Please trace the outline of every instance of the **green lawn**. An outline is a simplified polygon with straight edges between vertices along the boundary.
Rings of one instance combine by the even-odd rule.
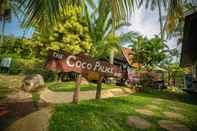
[[[73,91],[75,87],[75,82],[73,81],[69,81],[71,82],[53,82],[47,83],[48,88],[53,91]],[[98,86],[94,83],[89,83],[87,84],[82,84],[80,85],[80,89],[81,91],[96,90],[96,86]],[[117,86],[110,84],[102,84],[102,89],[109,89],[114,88]]]
[[[107,99],[99,100],[85,101],[79,102],[81,103],[77,105],[71,104],[60,104],[56,106],[54,112],[50,121],[49,130],[52,131],[133,131],[140,130],[133,127],[128,126],[127,121],[128,116],[134,115],[145,119],[152,123],[152,127],[148,130],[153,131],[159,130],[160,131],[165,130],[160,128],[157,123],[159,121],[157,120],[170,119],[163,115],[163,111],[173,111],[182,114],[184,117],[184,119],[173,119],[173,120],[183,124],[193,130],[197,129],[197,99],[193,97],[189,96],[185,94],[176,94],[167,92],[163,92],[151,91],[153,92],[138,93],[125,97],[119,97]],[[144,108],[148,105],[152,104],[152,103],[156,98],[160,98],[163,100],[158,107],[161,109],[157,110],[154,110],[155,115],[152,117],[146,116],[135,112],[135,109]],[[175,111],[171,109],[172,106],[178,107],[184,110]]]

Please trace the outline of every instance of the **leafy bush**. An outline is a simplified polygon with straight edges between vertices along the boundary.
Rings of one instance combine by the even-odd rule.
[[[57,79],[57,73],[52,72],[45,69],[44,66],[45,63],[44,60],[35,59],[31,58],[33,59],[26,59],[20,58],[16,56],[10,55],[1,55],[0,58],[1,61],[3,59],[1,58],[7,57],[8,57],[8,56],[12,58],[12,60],[11,65],[9,70],[9,74],[15,75],[20,74],[26,74],[24,75],[31,74],[40,74],[44,77],[45,81],[52,81]]]

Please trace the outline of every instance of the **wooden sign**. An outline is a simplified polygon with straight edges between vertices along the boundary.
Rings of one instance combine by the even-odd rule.
[[[55,52],[51,52],[53,53],[50,53],[46,63],[46,69],[53,71],[60,72],[74,72],[82,74],[86,78],[89,74],[102,76],[109,77],[113,77],[120,78],[124,77],[125,74],[121,67],[116,65],[110,64],[110,63],[105,61],[95,60],[88,56],[84,54],[74,55],[67,53],[63,54]]]

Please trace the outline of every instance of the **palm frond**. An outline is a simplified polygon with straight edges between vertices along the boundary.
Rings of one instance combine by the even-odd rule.
[[[60,15],[60,12],[64,9],[66,5],[76,5],[80,4],[80,0],[17,0],[18,6],[18,8],[22,9],[24,13],[25,14],[23,18],[23,22],[22,22],[26,27],[33,26],[37,25],[41,23],[44,24],[48,19],[49,23],[55,23],[57,19]]]
[[[138,0],[111,0],[112,8],[112,13],[113,29],[115,29],[117,25],[118,25],[124,21],[124,22],[128,22],[131,15],[134,11],[136,6],[136,4]]]

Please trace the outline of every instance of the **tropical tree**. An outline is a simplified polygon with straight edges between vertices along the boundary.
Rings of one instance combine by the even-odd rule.
[[[10,1],[11,0],[1,0],[0,3],[0,19],[1,25],[0,29],[1,28],[0,34],[1,38],[0,41],[0,45],[1,47],[4,42],[4,35],[5,25],[6,21],[10,21],[11,16]]]
[[[186,4],[195,5],[195,0],[146,0],[148,1],[140,0],[111,0],[109,1],[105,1],[105,3],[110,3],[108,7],[111,9],[112,15],[113,28],[115,29],[115,27],[121,23],[128,22],[128,19],[132,12],[136,9],[136,5],[140,6],[144,5],[148,8],[155,9],[159,9],[160,22],[161,30],[161,35],[164,31],[164,28],[171,30],[177,22],[182,15],[183,17],[183,4]],[[46,25],[46,21],[49,21],[50,24],[55,23],[59,16],[60,16],[61,12],[65,7],[65,5],[76,5],[80,6],[87,2],[92,6],[94,2],[94,0],[55,0],[57,1],[51,0],[1,0],[4,1],[10,1],[12,9],[16,12],[16,10],[22,10],[24,16],[23,19],[23,24],[26,27],[38,25],[43,28],[48,29],[45,27],[49,24],[47,23]],[[163,13],[163,9],[167,11],[167,14],[166,21],[163,25],[162,18],[161,20]],[[163,15],[166,15],[165,11]]]
[[[184,13],[188,11],[189,10],[195,10],[197,6],[195,0],[151,0],[143,1],[145,0],[140,0],[139,3],[140,6],[145,5],[145,6],[147,9],[156,10],[158,11],[159,20],[160,24],[160,31],[161,39],[166,39],[167,35],[172,33],[173,32],[177,30],[177,27],[180,27],[180,22],[181,24],[184,17]]]
[[[39,0],[19,0],[19,5],[26,10],[24,10],[25,15],[24,18],[24,23],[28,25],[35,25],[43,23],[42,21],[48,17],[48,19],[52,22],[54,22],[61,12],[61,10],[65,8],[65,5],[81,5],[83,6],[87,1],[92,7],[94,4],[94,0],[55,0],[57,1],[49,0],[43,0],[45,1]],[[106,3],[112,12],[113,26],[119,25],[121,23],[127,21],[131,11],[133,10],[135,5],[135,1],[133,0],[126,0],[128,1],[122,0],[112,0],[108,1],[105,1],[105,5]],[[103,7],[105,6],[104,4]]]
[[[41,32],[36,31],[33,38],[35,42],[35,48],[38,49],[38,53],[42,56],[42,55],[46,56],[46,55],[49,50],[60,51],[66,52],[74,54],[85,53],[90,53],[90,52],[92,48],[92,40],[89,34],[87,23],[81,13],[82,11],[81,7],[77,7],[71,6],[73,7],[68,6],[69,10],[69,11],[62,12],[62,14],[66,12],[68,14],[62,16],[56,24],[49,29],[48,30],[48,34]]]
[[[176,78],[177,78],[179,74],[183,74],[186,70],[183,68],[179,66],[181,65],[177,64],[172,64],[170,65],[169,65],[167,70],[168,72],[168,84],[170,87],[170,82],[172,79],[172,86],[176,87]]]
[[[17,38],[13,36],[5,36],[3,45],[2,46],[3,50],[1,51],[1,55],[12,55],[23,58],[30,58],[34,57],[34,52],[33,48],[34,44],[31,40],[23,38]]]
[[[164,48],[165,50],[165,45],[161,39],[157,36],[154,36],[156,37],[150,39],[150,40],[141,36],[140,36],[131,46],[134,53],[134,62],[143,65],[145,67],[151,67],[155,65],[158,65],[161,61],[165,59],[165,55]]]

